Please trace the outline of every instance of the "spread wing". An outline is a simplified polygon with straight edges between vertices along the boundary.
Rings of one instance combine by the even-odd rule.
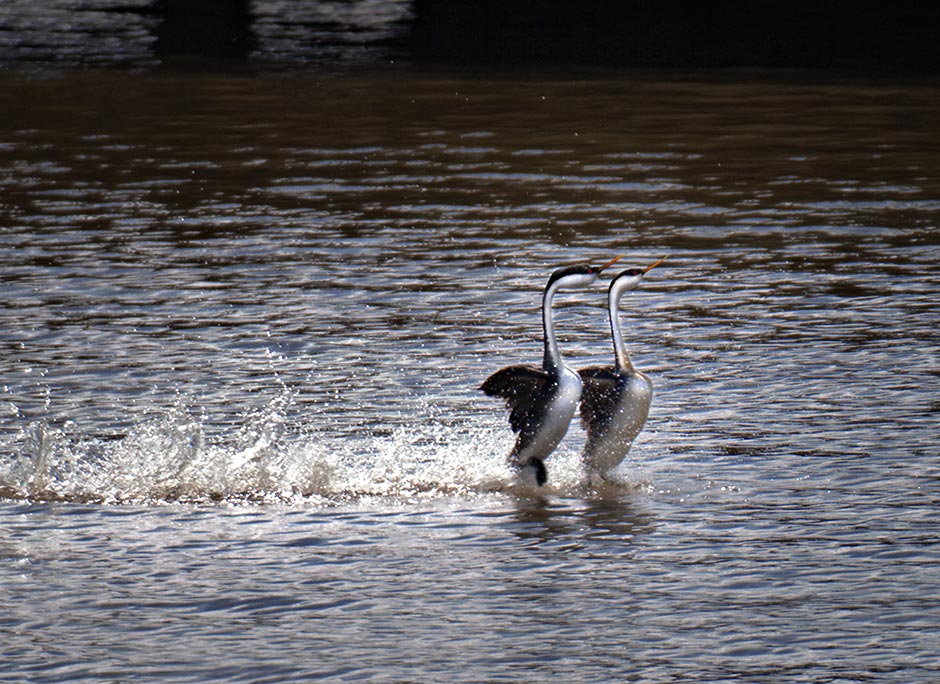
[[[583,383],[580,405],[581,425],[587,432],[589,437],[604,425],[610,418],[616,398],[617,382],[618,378],[611,366],[596,366],[582,369],[578,371]]]
[[[518,432],[522,429],[526,417],[534,403],[551,381],[548,374],[541,368],[530,365],[516,365],[504,368],[494,373],[484,381],[480,388],[486,395],[504,399],[510,411],[509,421],[513,431]]]

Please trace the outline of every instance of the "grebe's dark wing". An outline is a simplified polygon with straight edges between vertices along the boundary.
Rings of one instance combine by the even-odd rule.
[[[597,366],[580,369],[578,371],[583,383],[580,405],[581,426],[587,431],[589,437],[609,421],[616,402],[618,379],[613,367],[607,366]]]
[[[547,372],[541,368],[531,365],[516,365],[503,368],[497,371],[484,381],[480,388],[486,395],[503,399],[510,411],[509,421],[513,432],[519,432],[525,423],[526,417],[536,400],[540,397],[551,380]]]

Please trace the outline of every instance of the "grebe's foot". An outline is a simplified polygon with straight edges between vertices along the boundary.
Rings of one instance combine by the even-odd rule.
[[[535,457],[531,457],[524,463],[513,463],[517,473],[517,478],[524,483],[530,477],[534,478],[535,484],[540,487],[545,485],[548,479],[548,475],[547,470],[542,460]]]
[[[548,479],[548,475],[547,470],[542,460],[533,457],[529,459],[528,466],[534,469],[536,481],[539,486],[544,486]]]
[[[616,496],[631,488],[630,483],[619,474],[611,471],[588,470],[584,475],[581,481],[581,487],[587,494],[604,497],[611,496]]]

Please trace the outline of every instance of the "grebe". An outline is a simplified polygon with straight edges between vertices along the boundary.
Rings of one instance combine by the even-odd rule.
[[[587,438],[582,455],[582,462],[589,475],[604,477],[621,463],[646,421],[653,393],[653,385],[649,376],[635,368],[624,345],[619,316],[619,303],[622,296],[638,286],[646,274],[664,261],[665,257],[642,269],[629,269],[620,273],[611,281],[608,292],[608,310],[616,363],[612,366],[597,366],[580,369],[579,374],[583,383],[580,407],[581,422],[587,433]]]
[[[578,373],[566,365],[561,356],[555,334],[552,304],[555,295],[559,290],[585,287],[593,283],[602,272],[622,257],[619,256],[602,266],[578,265],[559,269],[553,272],[544,289],[542,301],[542,318],[544,338],[544,353],[541,367],[526,364],[510,366],[497,371],[484,381],[480,388],[486,395],[504,399],[510,411],[509,420],[511,429],[519,435],[508,457],[511,464],[520,472],[531,467],[539,487],[547,481],[547,473],[544,463],[545,458],[552,453],[566,433],[581,396],[582,383]]]

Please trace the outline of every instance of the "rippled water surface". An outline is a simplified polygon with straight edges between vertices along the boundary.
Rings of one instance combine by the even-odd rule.
[[[0,123],[0,648],[4,681],[715,681],[910,682],[940,679],[935,640],[940,624],[938,385],[940,373],[940,144],[936,135],[940,90],[936,83],[660,74],[488,77],[390,69],[380,72],[219,74],[111,70],[0,77],[6,105]],[[540,358],[539,297],[553,267],[620,255],[629,267],[670,255],[624,303],[624,323],[635,364],[652,376],[657,391],[646,428],[610,487],[586,487],[577,464],[583,436],[576,424],[549,463],[551,482],[542,497],[515,490],[503,460],[513,440],[501,407],[476,390],[500,366]],[[603,284],[558,297],[557,324],[566,358],[577,367],[611,360]]]

